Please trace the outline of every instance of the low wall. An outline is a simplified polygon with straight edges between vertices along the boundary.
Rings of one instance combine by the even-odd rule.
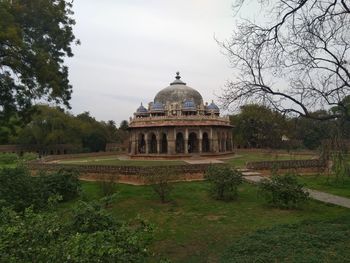
[[[307,168],[320,169],[324,169],[325,167],[325,163],[318,159],[311,159],[307,160],[288,160],[264,161],[252,162],[248,162],[246,166],[248,169],[261,170],[282,169],[303,169]]]
[[[78,165],[47,163],[29,163],[28,167],[34,175],[39,171],[54,171],[65,168],[70,169],[77,169],[80,173],[80,178],[84,180],[99,181],[108,180],[112,179],[124,183],[139,185],[148,184],[147,175],[158,170],[164,169],[167,166],[151,166],[147,167],[143,166],[142,167],[134,166],[117,166],[95,165]],[[175,181],[183,181],[202,180],[204,172],[205,172],[210,164],[197,164],[193,165],[187,164],[189,165],[183,165],[169,166],[169,168],[174,169],[177,175]]]

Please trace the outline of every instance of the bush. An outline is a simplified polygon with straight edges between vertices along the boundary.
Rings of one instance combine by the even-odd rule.
[[[172,186],[171,182],[177,179],[178,173],[174,168],[175,167],[157,167],[156,169],[152,169],[147,176],[148,181],[151,185],[156,194],[158,195],[162,203],[168,202],[170,198],[170,194],[173,189],[173,184]]]
[[[116,179],[115,175],[106,175],[108,176],[103,176],[101,181],[99,183],[101,194],[105,197],[110,196],[116,193],[116,188],[117,186]]]
[[[36,213],[31,209],[26,209],[23,216],[10,209],[5,208],[0,211],[0,262],[96,262],[145,262],[148,255],[148,247],[152,232],[152,229],[149,224],[141,220],[137,220],[129,223],[123,222],[118,222],[106,211],[100,205],[81,202],[76,208],[65,211],[65,216],[63,221],[59,213],[54,212]],[[88,219],[81,217],[86,215]]]
[[[11,206],[14,210],[19,212],[30,206],[32,206],[34,210],[42,209],[47,207],[50,197],[60,195],[64,201],[70,200],[78,195],[80,191],[80,183],[78,179],[78,173],[73,170],[62,170],[49,174],[43,174],[38,177],[32,177],[29,170],[23,166],[19,166],[15,168],[6,168],[0,169],[0,200],[2,200],[2,206]]]
[[[276,207],[283,208],[297,208],[301,204],[308,200],[309,194],[303,189],[303,185],[298,182],[296,176],[291,174],[286,174],[281,176],[275,175],[272,176],[271,179],[265,179],[261,181],[258,185],[260,193],[264,196],[268,203]]]
[[[13,153],[0,153],[0,164],[13,164],[17,162],[19,158],[17,154]]]
[[[15,211],[22,211],[26,208],[30,206],[34,206],[36,208],[42,208],[47,201],[42,199],[40,189],[37,178],[31,177],[30,173],[24,166],[20,166],[15,168],[6,168],[0,169],[0,200],[3,200],[3,206],[12,206]]]
[[[240,172],[231,168],[227,166],[210,166],[207,170],[205,174],[205,178],[210,184],[210,192],[213,197],[218,200],[223,200],[227,201],[235,199],[238,197],[238,187],[242,182],[242,176]]]
[[[79,179],[79,174],[77,170],[73,169],[60,169],[59,171],[48,174],[44,174],[40,175],[39,180],[40,178],[41,191],[44,195],[45,200],[50,196],[54,195],[58,195],[62,196],[63,201],[67,201],[72,199],[78,196],[81,188],[81,185]]]
[[[34,153],[26,152],[26,154],[25,152],[21,158],[22,160],[26,162],[27,161],[29,161],[34,160],[38,158],[38,154]]]

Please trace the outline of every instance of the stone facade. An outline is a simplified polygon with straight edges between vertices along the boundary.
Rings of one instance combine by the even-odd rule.
[[[220,113],[219,109],[213,102],[209,105],[203,103],[203,99],[199,92],[187,86],[180,79],[179,73],[177,73],[176,80],[170,84],[170,86],[160,91],[155,97],[154,101],[150,103],[147,109],[141,105],[130,119],[129,129],[130,133],[129,142],[129,154],[132,156],[170,156],[214,155],[232,152],[233,148],[232,137],[232,128],[228,117],[220,117]]]

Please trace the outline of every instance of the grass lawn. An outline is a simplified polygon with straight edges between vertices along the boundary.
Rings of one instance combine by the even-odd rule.
[[[333,194],[350,198],[350,178],[346,178],[344,181],[338,180],[336,180],[334,176],[326,177],[328,176],[320,175],[312,175],[308,176],[300,176],[298,177],[299,181],[303,183],[309,188],[326,192]]]
[[[119,184],[117,187],[119,196],[110,210],[118,218],[125,220],[131,219],[139,215],[155,225],[155,237],[152,247],[155,255],[149,262],[157,262],[161,256],[168,258],[175,262],[217,262],[228,247],[245,235],[253,233],[257,230],[271,227],[282,224],[290,224],[299,223],[305,220],[325,220],[332,219],[345,215],[350,215],[349,209],[327,205],[319,202],[311,201],[301,210],[282,210],[269,207],[257,196],[256,187],[248,184],[243,184],[239,189],[239,200],[231,202],[225,202],[213,200],[207,194],[208,182],[184,182],[174,184],[175,188],[172,194],[172,202],[165,204],[160,203],[150,186],[135,186]],[[89,200],[101,198],[99,184],[95,182],[83,182],[83,196]],[[75,201],[68,203],[62,204],[62,211],[68,206],[74,205]]]
[[[120,160],[116,157],[112,156],[102,156],[100,157],[90,157],[80,158],[65,160],[61,160],[57,163],[68,164],[93,165],[104,165],[127,166],[157,166],[162,165],[166,166],[173,165],[182,165],[186,164],[185,162],[178,160]]]
[[[276,154],[272,153],[252,152],[247,152],[239,153],[238,151],[237,155],[230,159],[225,160],[225,162],[235,167],[245,167],[245,166],[247,162],[258,161],[263,161],[284,160],[294,160],[307,159],[311,159],[315,156],[313,155],[300,155],[296,154],[280,153]]]

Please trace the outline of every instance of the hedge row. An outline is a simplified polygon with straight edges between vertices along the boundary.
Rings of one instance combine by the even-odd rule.
[[[309,168],[324,168],[326,164],[322,161],[318,159],[310,159],[308,160],[288,160],[270,161],[248,162],[246,166],[248,169],[261,170],[282,169],[288,169]]]

